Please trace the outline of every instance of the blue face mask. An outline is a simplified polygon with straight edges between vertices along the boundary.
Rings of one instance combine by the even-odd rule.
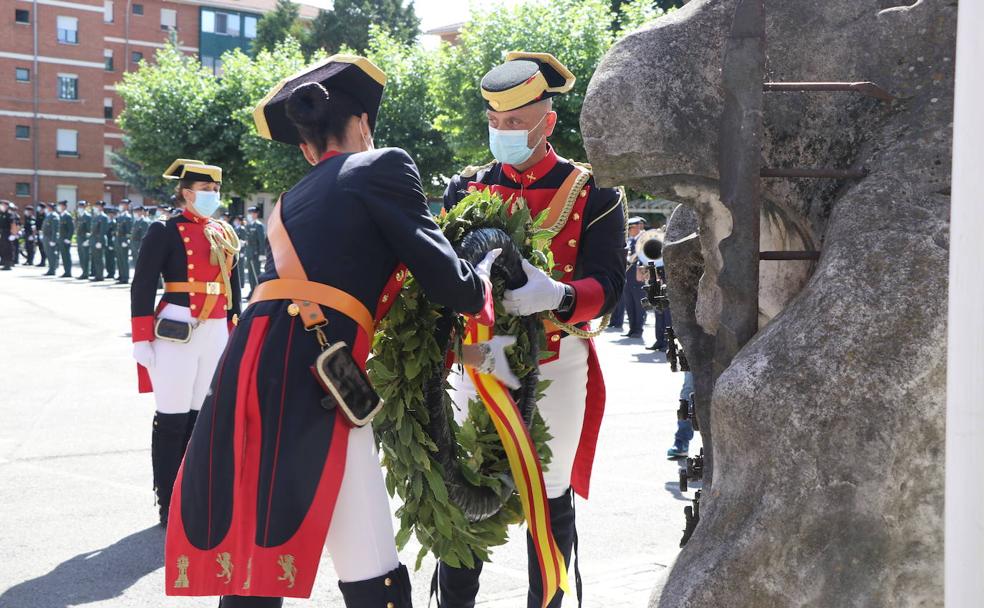
[[[547,116],[546,115],[530,130],[500,130],[489,126],[489,147],[495,159],[502,163],[512,165],[520,165],[530,158],[543,138],[537,141],[532,148],[528,146],[529,134],[539,126]]]
[[[195,211],[200,215],[204,217],[211,217],[220,206],[219,192],[200,190],[202,191],[195,191],[195,199],[192,203]]]

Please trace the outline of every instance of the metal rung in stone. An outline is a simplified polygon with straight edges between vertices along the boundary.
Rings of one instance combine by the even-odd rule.
[[[818,260],[820,257],[820,251],[763,251],[759,253],[759,259],[765,261],[777,261],[800,260]]]
[[[871,82],[768,82],[763,84],[763,90],[767,92],[780,92],[785,91],[808,92],[841,91],[856,92],[863,95],[890,102],[896,98],[881,87]]]

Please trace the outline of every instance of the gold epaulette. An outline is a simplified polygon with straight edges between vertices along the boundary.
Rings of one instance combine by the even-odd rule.
[[[586,163],[575,161],[572,160],[571,163],[577,166],[587,170],[589,172],[593,172],[592,166],[590,163]]]
[[[477,173],[483,170],[488,169],[495,165],[497,161],[493,161],[484,165],[471,165],[467,166],[460,171],[459,175],[464,178],[470,178],[474,177]]]

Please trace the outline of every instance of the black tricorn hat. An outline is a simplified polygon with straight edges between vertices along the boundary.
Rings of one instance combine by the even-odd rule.
[[[385,74],[369,60],[361,56],[336,54],[303,70],[281,81],[270,90],[254,109],[253,116],[257,131],[261,137],[284,143],[296,145],[302,141],[296,128],[287,116],[286,103],[289,96],[299,85],[314,82],[320,83],[330,94],[332,90],[342,90],[358,102],[367,114],[370,128],[374,130],[386,80]]]
[[[486,101],[488,109],[495,111],[510,111],[552,97],[568,92],[574,85],[576,78],[557,58],[548,53],[540,53],[513,51],[506,54],[505,62],[486,73],[481,82],[481,94]]]

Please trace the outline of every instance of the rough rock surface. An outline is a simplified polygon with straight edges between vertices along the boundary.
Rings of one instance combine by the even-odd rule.
[[[874,81],[898,97],[891,104],[850,93],[769,93],[765,94],[763,166],[838,167],[866,166],[870,175],[858,181],[763,179],[762,250],[820,248],[820,262],[762,262],[759,331],[715,382],[709,400],[715,476],[702,504],[702,521],[652,602],[660,608],[803,606],[821,608],[942,606],[942,535],[946,300],[951,130],[956,1],[944,0],[889,2],[882,0],[766,0],[767,78],[773,81]],[[696,211],[704,273],[692,303],[683,289],[674,292],[673,311],[686,307],[706,338],[714,341],[722,301],[717,293],[718,243],[729,234],[731,219],[717,197],[722,50],[737,0],[693,0],[680,10],[627,37],[610,50],[589,86],[581,119],[588,155],[601,184],[622,184],[685,202]],[[683,255],[680,268],[667,246],[667,275],[692,273],[693,255]]]

